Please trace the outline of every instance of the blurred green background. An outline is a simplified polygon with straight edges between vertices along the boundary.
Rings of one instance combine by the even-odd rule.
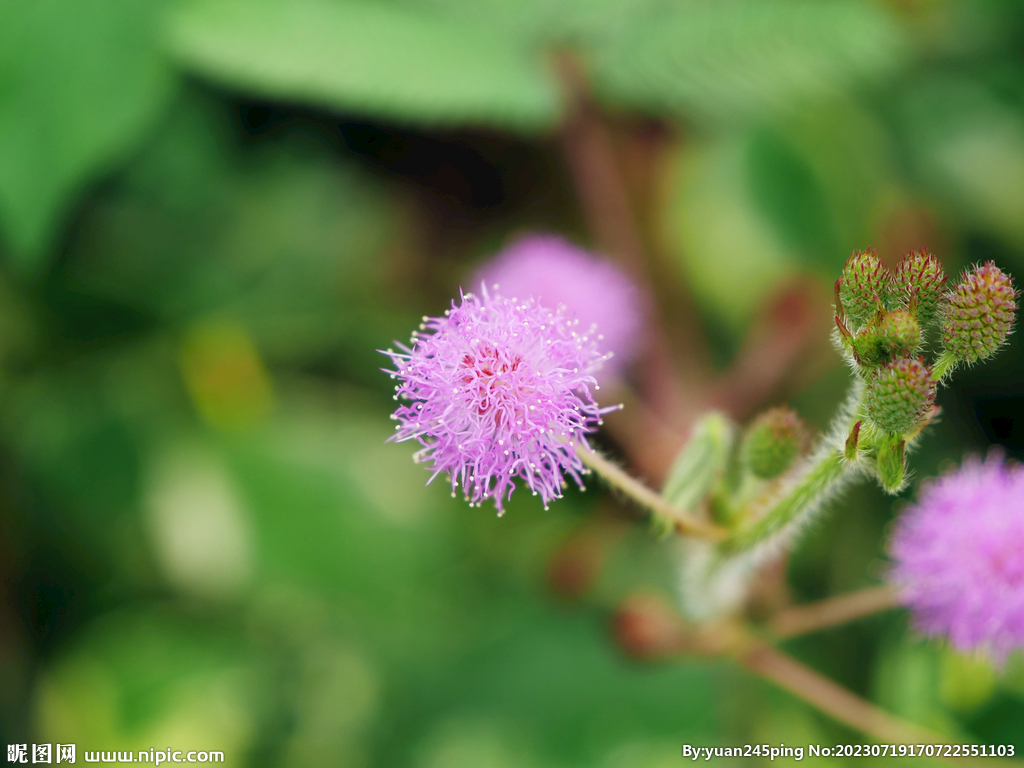
[[[503,519],[453,500],[410,460],[410,446],[388,444],[391,385],[378,352],[445,307],[466,275],[517,231],[548,228],[593,245],[560,139],[567,100],[554,63],[568,52],[581,67],[614,139],[666,297],[692,293],[717,366],[727,366],[759,310],[785,282],[801,276],[829,289],[850,250],[875,245],[890,264],[909,248],[928,247],[954,272],[979,259],[1024,274],[1024,3],[989,0],[792,1],[780,0],[225,0],[18,0],[0,4],[0,726],[2,742],[77,742],[79,749],[223,749],[231,766],[651,767],[678,765],[680,745],[855,743],[864,740],[797,700],[725,664],[637,665],[614,648],[608,617],[621,599],[638,591],[672,594],[671,548],[637,529],[623,536],[583,601],[557,598],[547,579],[552,555],[603,504],[601,492],[574,493],[547,512],[519,493]],[[1013,661],[1002,676],[917,638],[894,613],[788,643],[797,657],[902,716],[965,739],[1024,745],[1024,665]],[[918,479],[995,442],[1019,459],[1024,451],[1024,360],[1017,335],[1007,351],[939,394],[945,415],[913,462]],[[873,583],[884,569],[884,533],[899,505],[867,485],[852,491],[809,533],[789,566],[796,599],[815,599]],[[820,429],[848,383],[837,355],[826,359],[782,394]]]

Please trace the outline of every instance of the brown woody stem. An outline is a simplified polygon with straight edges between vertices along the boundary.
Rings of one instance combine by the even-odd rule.
[[[895,745],[944,745],[953,743],[951,739],[934,733],[902,720],[875,706],[798,661],[765,643],[756,642],[738,653],[738,659],[744,667],[813,705],[830,716],[884,744]],[[935,756],[946,763],[956,765],[992,765],[992,761]]]
[[[772,634],[781,639],[817,631],[845,623],[873,613],[890,609],[898,606],[898,595],[890,586],[880,586],[831,598],[808,604],[790,607],[779,612],[769,621],[767,627]]]

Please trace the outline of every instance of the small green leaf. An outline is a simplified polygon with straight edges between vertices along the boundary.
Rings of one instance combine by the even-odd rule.
[[[877,470],[884,489],[891,494],[897,493],[904,485],[906,464],[905,457],[905,443],[900,434],[886,436],[878,449],[877,462]]]
[[[169,101],[174,80],[162,59],[156,44],[159,4],[143,0],[97,0],[87,3],[53,0],[0,3],[0,235],[20,267],[28,268],[40,260],[53,239],[61,215],[82,185],[132,151]]]
[[[710,413],[701,418],[695,425],[690,439],[675,459],[664,485],[663,494],[671,503],[684,510],[692,510],[711,492],[715,484],[725,473],[734,438],[734,429],[727,417],[719,413]]]
[[[516,39],[461,20],[395,4],[317,0],[214,1],[189,3],[171,18],[169,40],[172,53],[189,68],[228,85],[268,96],[417,125],[481,124],[530,131],[552,126],[558,118],[559,102],[553,80],[545,74],[541,54]]]

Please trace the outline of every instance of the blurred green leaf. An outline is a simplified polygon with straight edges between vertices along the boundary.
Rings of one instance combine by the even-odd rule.
[[[771,162],[762,167],[762,195],[770,196],[774,188],[792,207],[782,212],[779,201],[773,201],[776,214],[781,235],[791,230],[786,240],[829,282],[854,249],[878,243],[879,221],[903,198],[902,184],[894,166],[895,148],[891,135],[879,118],[866,104],[852,99],[831,99],[791,112],[768,131],[780,143],[783,156],[788,155],[792,164],[790,172],[773,179],[769,174]],[[767,214],[773,203],[761,208]]]
[[[24,472],[39,483],[45,497],[76,513],[82,523],[103,520],[108,525],[122,516],[132,503],[137,488],[139,465],[138,446],[130,429],[110,408],[104,388],[93,372],[74,370],[55,375],[42,374],[19,380],[9,395],[0,430]],[[97,537],[105,535],[96,529]]]
[[[416,757],[412,763],[417,768],[508,768],[537,768],[551,764],[528,748],[520,728],[513,723],[504,722],[499,718],[472,716],[452,718],[437,724],[418,747]]]
[[[151,549],[166,581],[182,593],[214,601],[234,598],[249,584],[253,570],[252,535],[245,511],[226,469],[215,453],[198,445],[177,445],[169,441],[150,462],[146,473],[143,503],[146,511]]]
[[[506,598],[502,621],[492,622],[492,639],[481,643],[454,667],[440,668],[416,681],[415,695],[406,704],[410,728],[428,712],[433,716],[485,715],[514,724],[544,743],[546,753],[575,765],[593,765],[612,748],[637,737],[668,736],[678,739],[713,739],[718,729],[715,708],[717,684],[722,678],[720,667],[681,664],[644,669],[623,658],[590,616],[568,616],[536,604],[518,604]]]
[[[906,718],[910,721],[952,736],[958,736],[958,726],[940,700],[938,693],[941,682],[941,663],[942,649],[938,644],[914,641],[906,636],[887,642],[875,667],[874,689],[879,704],[893,713]]]
[[[554,124],[559,108],[556,91],[543,70],[541,57],[514,39],[490,29],[399,4],[319,0],[216,0],[190,3],[172,17],[169,39],[172,52],[189,68],[231,86],[276,98],[419,125],[481,124],[523,130],[537,130]]]
[[[259,672],[253,655],[234,635],[176,615],[162,608],[110,612],[88,628],[69,649],[51,664],[37,688],[36,727],[48,740],[80,743],[79,749],[147,750],[152,747],[165,748],[169,740],[195,748],[220,749],[237,758],[252,734],[256,717],[254,692],[260,687]]]
[[[975,709],[990,699],[995,691],[997,678],[991,662],[985,656],[974,657],[960,653],[952,648],[946,647],[942,656],[939,692],[944,703],[955,710],[962,711]]]
[[[263,588],[295,590],[328,602],[382,652],[398,658],[418,655],[425,645],[435,649],[436,637],[447,625],[438,604],[445,601],[453,583],[450,532],[439,518],[437,505],[452,503],[442,489],[423,487],[428,475],[410,461],[408,447],[384,443],[390,423],[382,412],[373,421],[352,408],[334,408],[315,395],[303,397],[282,395],[281,414],[257,433],[224,443],[223,454],[235,482],[253,532],[257,584]]]
[[[1024,702],[1004,694],[995,696],[972,717],[968,718],[966,724],[974,738],[982,743],[998,745],[1019,744],[1022,732],[1021,724],[1024,723]],[[1016,753],[1019,755],[1019,746]]]
[[[797,110],[751,131],[747,152],[747,172],[750,195],[761,215],[771,223],[783,245],[830,282],[854,249],[876,244],[880,222],[905,198],[901,182],[893,167],[894,145],[878,118],[862,105],[850,99],[834,99]]]
[[[777,231],[757,207],[749,190],[748,173],[748,140],[745,134],[733,134],[711,140],[697,140],[689,144],[686,152],[678,155],[673,172],[673,187],[667,235],[678,257],[678,266],[706,310],[731,333],[740,333],[760,303],[783,278],[796,270],[799,262],[783,245]]]
[[[977,81],[961,76],[936,76],[913,84],[900,105],[899,113],[910,157],[919,178],[930,192],[959,216],[990,230],[1018,246],[1024,243],[1024,184],[1024,110],[997,95]],[[1019,74],[1017,87],[1024,87]]]
[[[60,216],[83,185],[134,150],[169,101],[174,81],[161,56],[156,41],[160,3],[143,0],[98,0],[88,3],[42,0],[35,2],[8,2],[0,4],[0,229],[14,262],[27,269],[39,260],[60,232]]]
[[[367,765],[363,733],[374,721],[381,699],[381,671],[367,654],[345,644],[317,639],[303,638],[303,657],[298,677],[299,689],[296,705],[296,721],[290,729],[285,765],[300,767],[318,765]]]
[[[806,0],[741,0],[726,3],[689,0],[668,6],[662,13],[649,13],[634,22],[628,34],[595,55],[593,74],[597,91],[613,103],[657,113],[665,111],[693,118],[714,120],[744,118],[776,111],[801,98],[828,96],[892,70],[901,57],[903,44],[894,22],[877,5],[861,2],[810,2]]]
[[[663,5],[663,0],[409,0],[410,4],[430,6],[453,17],[465,18],[481,25],[503,30],[508,34],[538,47],[570,46],[585,51],[593,50],[620,36],[635,23],[644,20],[651,10]]]
[[[297,129],[247,154],[238,153],[219,116],[199,93],[187,92],[151,147],[127,170],[125,183],[95,207],[88,230],[70,243],[79,288],[148,310],[162,320],[177,324],[208,320],[209,315],[243,324],[270,363],[304,361],[327,350],[334,355],[340,345],[372,349],[390,336],[379,328],[391,319],[379,296],[388,261],[378,257],[396,237],[395,208],[380,182],[342,159],[324,138]]]
[[[762,129],[752,134],[748,148],[748,167],[750,190],[756,205],[773,224],[787,248],[809,260],[816,254],[831,254],[839,250],[838,238],[831,220],[831,214],[821,185],[806,161],[777,131]]]

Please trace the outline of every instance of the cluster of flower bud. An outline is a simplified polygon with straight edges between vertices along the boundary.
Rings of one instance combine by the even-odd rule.
[[[878,258],[874,251],[858,251],[852,255],[836,285],[837,303],[836,323],[844,343],[863,375],[901,359],[916,357],[920,351],[922,340],[922,327],[934,314],[939,294],[935,291],[945,279],[941,267],[932,255],[921,252],[909,254],[895,274],[891,273]]]
[[[919,326],[925,326],[937,316],[940,304],[945,292],[946,275],[940,262],[931,254],[923,250],[911,252],[899,263],[895,272],[890,272],[872,250],[856,251],[848,260],[836,286],[841,318],[854,330],[864,328],[887,310],[902,309],[913,315]]]
[[[901,435],[911,431],[926,418],[934,403],[936,379],[941,378],[922,358],[923,328],[933,321],[939,322],[947,369],[952,362],[970,363],[992,356],[1005,341],[1011,329],[1018,296],[1011,279],[991,262],[968,271],[954,288],[946,289],[946,276],[940,262],[931,253],[916,251],[906,255],[894,271],[889,271],[873,251],[857,251],[849,258],[836,285],[837,305],[836,323],[844,346],[860,374],[866,380],[865,411],[869,421],[888,434]]]

